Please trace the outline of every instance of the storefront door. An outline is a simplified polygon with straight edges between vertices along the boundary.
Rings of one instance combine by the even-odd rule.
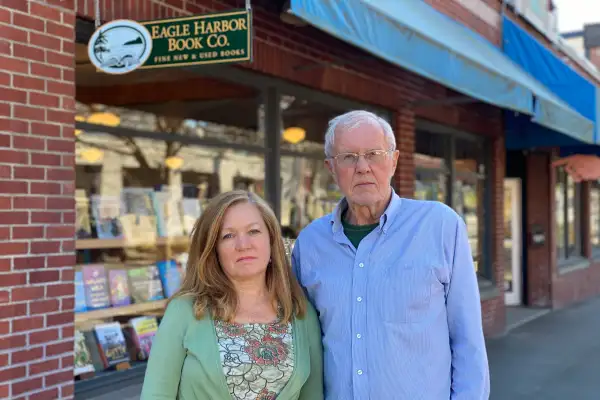
[[[521,235],[522,231],[521,212],[521,180],[517,178],[508,178],[504,180],[504,234],[505,268],[504,273],[505,303],[510,306],[521,305],[522,301],[522,255],[521,248],[522,244]]]

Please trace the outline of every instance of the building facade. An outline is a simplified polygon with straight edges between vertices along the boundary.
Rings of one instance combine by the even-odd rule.
[[[596,292],[599,265],[559,275],[555,259],[558,234],[549,221],[556,213],[554,186],[562,183],[549,163],[558,148],[517,150],[507,166],[505,112],[521,107],[525,114],[529,105],[506,104],[473,82],[461,92],[455,76],[445,81],[440,69],[419,70],[418,54],[389,56],[353,43],[350,35],[335,35],[300,18],[299,2],[252,0],[253,62],[228,65],[139,70],[122,76],[99,73],[89,61],[88,43],[99,22],[123,19],[146,21],[244,8],[244,1],[228,0],[45,1],[23,0],[0,5],[0,232],[0,300],[0,398],[71,398],[75,392],[106,386],[105,369],[117,369],[128,375],[143,372],[143,357],[135,352],[121,355],[129,361],[106,366],[97,345],[102,330],[116,329],[129,342],[136,316],[160,319],[166,293],[161,287],[160,268],[184,269],[188,229],[205,200],[224,190],[243,188],[259,193],[270,202],[291,237],[311,220],[330,212],[340,194],[323,167],[323,137],[328,118],[351,109],[369,109],[387,119],[394,128],[400,156],[393,184],[400,196],[443,201],[465,218],[480,284],[485,335],[501,334],[505,326],[505,293],[513,288],[511,256],[522,261],[522,304],[562,306]],[[427,2],[419,10],[445,24],[463,40],[475,40],[474,46],[509,68],[502,50],[502,14],[507,12],[529,31],[535,31],[498,0]],[[511,70],[489,73],[490,83],[511,81],[528,94],[536,84],[513,66]],[[522,198],[506,197],[506,176],[513,168],[536,177],[515,185]],[[525,240],[540,223],[548,238],[541,246],[528,247]],[[73,343],[80,340],[88,346],[91,369],[73,352]],[[180,209],[180,223],[160,225],[162,211]],[[580,243],[598,232],[584,217],[574,230],[584,232]],[[591,184],[576,191],[578,199],[597,197]],[[88,287],[99,279],[109,291],[89,293]],[[581,247],[583,256],[592,257],[591,239]],[[522,237],[520,252],[506,232]],[[513,215],[520,209],[524,216],[521,231]],[[582,199],[584,213],[596,207]],[[122,296],[120,284],[127,283],[129,294]],[[413,29],[425,38],[425,25]],[[445,46],[442,35],[431,36]],[[164,208],[154,206],[162,197]]]

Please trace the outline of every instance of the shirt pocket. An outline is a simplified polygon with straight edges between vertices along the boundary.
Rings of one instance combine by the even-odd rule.
[[[417,265],[394,268],[388,270],[384,278],[381,296],[382,317],[385,322],[394,323],[418,323],[423,321],[427,317],[430,306],[432,294],[433,279],[435,279],[432,269],[427,266]]]

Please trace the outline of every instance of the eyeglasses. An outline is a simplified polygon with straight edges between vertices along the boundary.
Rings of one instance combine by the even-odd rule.
[[[363,156],[369,165],[374,165],[381,164],[386,161],[388,154],[394,150],[372,150],[362,153],[341,153],[336,155],[332,157],[337,163],[341,167],[355,167],[357,164],[360,156]]]

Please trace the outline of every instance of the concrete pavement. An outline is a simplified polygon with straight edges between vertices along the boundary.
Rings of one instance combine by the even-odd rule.
[[[492,392],[490,400],[600,400],[600,297],[563,310],[548,313],[513,330],[503,337],[487,340],[488,352],[490,365]],[[101,393],[88,394],[84,396],[76,394],[76,399],[111,400],[138,400],[141,387],[141,378],[136,378],[118,389]]]
[[[569,308],[549,313],[512,331],[504,337],[488,340],[488,354],[490,362],[492,393],[491,400],[589,400],[600,400],[600,297]]]

